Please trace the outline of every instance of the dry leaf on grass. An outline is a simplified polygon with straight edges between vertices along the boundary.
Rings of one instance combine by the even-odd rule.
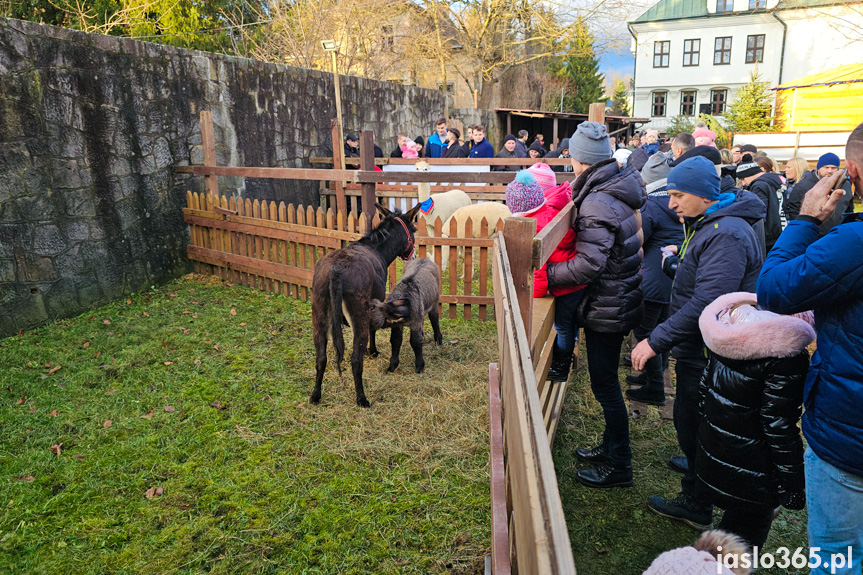
[[[164,411],[167,412],[171,413],[176,411],[176,409],[172,406],[169,405],[164,407]]]
[[[58,409],[54,409],[48,414],[52,417],[56,417],[58,414]]]
[[[130,305],[132,304],[132,300],[126,300],[126,305]]]
[[[105,392],[105,395],[110,395],[115,393],[118,391],[115,389],[110,389]]]
[[[59,443],[51,446],[50,449],[55,455],[59,457],[61,454],[61,450],[64,444],[65,443]]]
[[[108,325],[112,324],[111,323],[110,319],[104,319],[103,322],[103,324]]]
[[[193,313],[192,311],[188,310],[183,310],[181,313],[181,315],[185,315]]]
[[[74,454],[73,457],[74,458],[79,461],[83,462],[85,458],[82,454],[78,453],[79,454]]]
[[[16,401],[16,405],[22,405],[26,401],[26,397],[24,396],[23,396]]]
[[[52,368],[48,371],[48,375],[52,375],[54,374],[62,368],[63,367],[59,364]]]
[[[236,316],[237,314],[237,310],[235,308],[231,308],[230,313],[232,316]]]
[[[144,495],[146,498],[151,499],[161,496],[164,492],[163,488],[159,487],[152,487],[146,491]]]
[[[241,322],[239,325],[242,327],[246,326],[247,325],[246,322]]]
[[[215,408],[220,410],[224,410],[227,406],[227,404],[220,402],[222,401],[214,400],[210,405]]]
[[[31,475],[23,475],[21,476],[16,478],[13,480],[17,481],[30,483],[34,481],[35,477]]]
[[[141,416],[142,419],[144,419],[148,420],[153,418],[154,416],[154,412],[150,411],[151,412],[148,412],[144,415]]]
[[[90,344],[90,342],[84,342],[82,347],[86,349],[87,348],[89,348]]]
[[[113,424],[114,423],[110,420],[106,420],[103,424],[103,428],[108,428],[112,426]]]
[[[166,366],[174,365],[172,364],[175,362],[170,361],[166,361],[162,363]]]
[[[29,410],[29,414],[35,414],[37,412],[37,408],[35,407],[33,407],[33,408]]]

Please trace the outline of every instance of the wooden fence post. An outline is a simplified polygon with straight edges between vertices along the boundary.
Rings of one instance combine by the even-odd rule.
[[[333,160],[333,165],[335,170],[341,170],[344,166],[344,148],[343,150],[344,142],[340,142],[340,129],[337,119],[330,120],[332,124]],[[340,180],[335,181],[336,199],[336,204],[337,212],[347,213],[347,207],[344,182]]]
[[[374,136],[372,130],[363,130],[361,136],[360,159],[361,169],[364,171],[374,171],[375,162],[374,153]],[[362,210],[367,216],[370,223],[376,212],[375,201],[376,203],[376,186],[375,182],[362,184]]]
[[[605,110],[606,104],[601,102],[590,104],[589,109],[588,120],[602,124],[605,124]]]
[[[217,166],[215,152],[214,126],[211,112],[201,110],[200,115],[203,157],[204,166],[213,167]],[[218,197],[218,177],[214,175],[205,175],[205,187],[207,194],[213,196],[214,198]]]
[[[532,245],[534,236],[536,232],[536,220],[517,216],[505,219],[503,233],[511,271],[524,327],[528,341],[531,341],[532,295],[533,274],[532,259]]]

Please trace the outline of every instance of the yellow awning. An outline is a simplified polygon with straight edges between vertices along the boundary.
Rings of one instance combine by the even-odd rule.
[[[772,89],[775,90],[785,90],[804,87],[817,86],[863,82],[863,63],[856,63],[841,66],[790,81]]]

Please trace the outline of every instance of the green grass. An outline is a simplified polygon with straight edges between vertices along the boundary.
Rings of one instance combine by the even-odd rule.
[[[577,447],[591,447],[600,443],[603,426],[601,408],[592,395],[586,368],[586,357],[582,343],[579,368],[570,384],[553,450],[556,472],[578,572],[589,575],[634,575],[642,573],[659,554],[670,549],[691,545],[700,534],[683,524],[660,517],[647,510],[646,501],[651,495],[672,496],[680,491],[680,475],[667,468],[666,463],[671,456],[679,454],[673,422],[660,418],[657,408],[649,407],[647,413],[629,421],[633,456],[634,488],[601,490],[582,487],[575,478],[576,470],[586,467],[575,459],[574,452]],[[774,553],[777,547],[787,547],[793,552],[798,547],[804,547],[804,554],[808,555],[805,511],[796,512],[783,509],[781,515],[774,521],[765,551]],[[808,573],[808,569],[799,572],[774,569],[757,571],[765,574]],[[714,511],[714,524],[721,518],[721,510]],[[630,371],[625,368],[620,370],[621,382]]]
[[[390,356],[387,336],[378,335],[381,357],[365,361],[366,394],[374,406],[366,411],[355,406],[349,363],[339,379],[331,362],[324,383],[322,405],[312,407],[306,401],[315,377],[309,303],[190,277],[72,319],[0,341],[0,394],[0,573],[478,573],[489,545],[487,452],[487,365],[496,356],[495,324],[442,320],[444,347],[426,346],[426,374],[413,374],[413,352],[405,342],[397,374],[384,374]],[[150,500],[144,494],[155,486],[165,490]],[[50,447],[63,443],[59,457]]]

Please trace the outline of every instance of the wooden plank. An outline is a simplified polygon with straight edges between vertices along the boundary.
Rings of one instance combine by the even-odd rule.
[[[540,269],[547,262],[551,255],[563,239],[566,234],[573,226],[577,213],[573,203],[570,201],[534,238],[532,242],[532,264],[534,269]]]
[[[552,158],[434,158],[424,157],[416,159],[404,158],[376,158],[376,165],[413,165],[421,161],[433,165],[472,165],[481,166],[490,165],[494,166],[505,165],[530,165],[541,162],[550,165],[570,165],[570,159]],[[310,157],[309,162],[313,165],[332,165],[332,157]],[[359,166],[361,161],[357,158],[344,158],[347,166]]]
[[[342,170],[344,166],[343,162],[344,158],[343,148],[337,148],[337,146],[343,146],[344,142],[342,141],[340,127],[337,119],[333,119],[331,133],[333,145],[333,168],[336,170]],[[336,209],[343,212],[347,211],[347,207],[344,184],[341,180],[335,180],[334,184],[336,192]]]
[[[299,267],[298,258],[298,250],[296,241],[291,241],[288,245],[288,250],[291,266]],[[293,204],[289,204],[287,208],[287,222],[290,224],[296,224],[296,209]],[[299,285],[294,281],[291,290],[291,294],[294,299],[299,299]]]
[[[214,132],[214,126],[211,112],[201,110],[200,115],[203,159],[205,167],[216,167],[216,163]],[[218,195],[218,181],[216,175],[207,175],[205,178],[205,188],[208,195]]]
[[[434,250],[434,260],[436,264],[441,271],[441,276],[443,276],[442,255],[443,251],[443,247]],[[443,223],[440,217],[436,217],[434,221],[434,236],[439,237],[442,235],[442,227]],[[442,305],[439,304],[439,314],[442,318]]]
[[[448,267],[449,289],[449,295],[453,296],[457,294],[458,275],[457,276],[458,252],[458,248],[450,244],[448,261],[449,265]],[[451,238],[457,238],[457,222],[455,218],[451,218],[449,233]],[[449,319],[456,319],[457,315],[457,310],[456,306],[452,304],[448,306]]]
[[[516,172],[484,172],[480,173],[460,172],[396,172],[397,177],[382,176],[381,172],[363,170],[356,172],[355,182],[372,183],[383,180],[407,182],[446,182],[469,183],[507,184],[514,180]]]
[[[270,262],[265,262],[259,259],[236,255],[209,249],[192,246],[187,246],[187,254],[189,258],[208,263],[215,266],[228,265],[233,269],[242,270],[249,276],[261,275],[272,278],[299,284],[305,286],[311,286],[313,274],[311,270]]]
[[[534,373],[538,385],[541,386],[546,382],[553,354],[554,341],[557,339],[557,333],[554,329],[547,333],[539,348],[538,346],[539,351],[534,359]]]
[[[489,366],[489,410],[490,432],[490,464],[492,543],[491,549],[492,571],[493,575],[507,575],[511,574],[509,546],[509,535],[507,521],[507,509],[503,445],[502,418],[499,373],[497,364],[492,362]]]
[[[488,257],[489,249],[485,247],[480,247],[479,283],[479,295],[482,297],[487,295],[487,287],[489,266],[488,265]],[[488,231],[489,223],[485,217],[483,217],[480,224],[480,235],[484,238],[489,236]],[[479,306],[479,319],[484,322],[487,321],[487,306]]]
[[[475,186],[461,188],[453,186],[448,186],[446,191],[454,189],[462,189],[468,196],[471,200],[494,201],[505,201],[505,192],[497,191],[485,191],[487,188]],[[415,198],[419,196],[416,192],[386,191],[376,191],[377,198]],[[361,191],[354,189],[348,189],[345,193],[355,209],[357,200],[361,195]],[[335,192],[322,192],[322,197],[333,197]]]
[[[560,382],[557,386],[557,393],[550,407],[547,429],[549,446],[553,445],[554,440],[559,424],[568,385],[568,381]]]
[[[531,355],[534,359],[535,365],[539,354],[545,344],[549,334],[554,327],[555,300],[553,296],[549,295],[542,298],[534,298],[532,303],[531,332],[533,336],[531,343]]]
[[[380,174],[374,171],[374,136],[372,130],[363,130],[361,134],[361,142],[360,146],[361,154],[361,166],[363,171],[371,171],[372,174]],[[367,217],[369,221],[373,218],[376,212],[375,201],[376,203],[375,186],[379,179],[368,180],[363,184],[362,193],[362,211]]]
[[[317,181],[326,181],[343,180],[349,182],[358,182],[355,170],[339,170],[295,168],[257,167],[238,167],[189,165],[191,166],[178,166],[174,169],[180,173],[187,173],[204,176],[218,176],[300,180]]]
[[[463,269],[463,283],[465,295],[472,295],[472,286],[473,264],[472,256],[473,248],[465,248],[464,252]],[[472,227],[473,223],[471,218],[468,218],[465,223],[465,238],[471,238],[473,232]],[[470,304],[464,304],[463,316],[465,320],[471,320],[471,308]]]
[[[208,226],[220,226],[229,225],[231,229],[245,228],[245,233],[257,233],[259,229],[262,234],[273,232],[264,232],[262,228],[284,232],[305,235],[311,234],[319,238],[330,238],[334,241],[325,243],[337,245],[340,240],[354,241],[362,236],[357,233],[351,233],[334,230],[316,228],[312,231],[313,226],[302,226],[276,221],[264,220],[240,214],[236,216],[216,216],[206,211],[183,209],[184,217],[187,221],[193,221],[199,225]],[[272,238],[282,236],[269,235]]]
[[[297,245],[299,258],[297,266],[305,270],[308,270],[307,256],[307,245],[298,241]],[[305,212],[301,206],[299,206],[296,213],[297,221],[297,225],[305,225]],[[308,287],[304,285],[301,288],[301,294],[300,296],[303,301],[308,301],[309,292]]]
[[[245,256],[247,252],[247,236],[244,232],[238,235],[238,241],[236,253],[241,256]],[[242,217],[245,213],[245,201],[240,197],[236,203],[236,207],[238,212],[238,216]],[[247,274],[239,270],[240,281],[241,285],[248,285],[248,279]]]
[[[279,240],[279,263],[290,266],[288,250],[289,242],[286,238]],[[280,202],[278,209],[277,220],[280,222],[287,223],[287,207],[284,202]],[[282,282],[280,293],[285,296],[289,296],[290,294],[291,285],[287,282]]]
[[[522,316],[522,324],[526,330],[527,340],[531,341],[530,326],[532,299],[533,272],[532,261],[532,243],[536,228],[536,221],[529,218],[515,217],[505,219],[503,236],[505,237],[513,283],[518,297],[518,303]],[[526,352],[530,350],[529,345]]]

